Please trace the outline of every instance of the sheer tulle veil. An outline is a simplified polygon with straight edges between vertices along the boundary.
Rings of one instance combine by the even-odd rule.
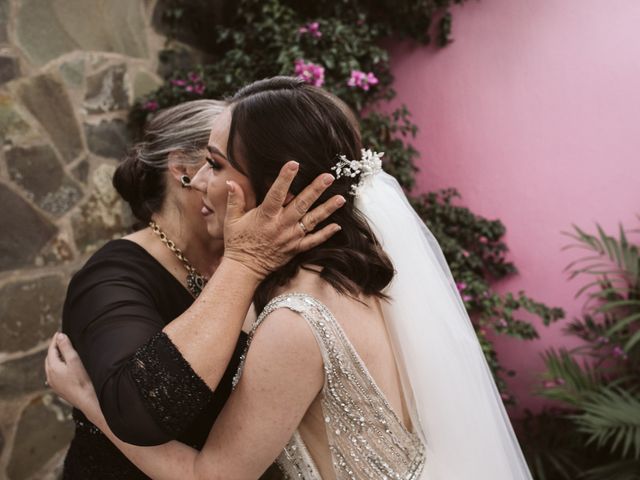
[[[420,480],[519,480],[532,479],[472,325],[441,250],[435,238],[412,208],[396,180],[377,168],[377,173],[365,175],[357,189],[356,206],[365,216],[395,267],[396,275],[386,291],[392,300],[384,305],[385,320],[394,347],[413,424],[426,445],[426,464]]]

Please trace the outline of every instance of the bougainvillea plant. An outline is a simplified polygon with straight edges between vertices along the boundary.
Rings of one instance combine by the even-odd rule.
[[[360,118],[364,146],[385,153],[383,166],[410,193],[414,187],[418,152],[409,144],[417,130],[405,105],[390,109],[386,103],[395,96],[387,49],[382,46],[388,39],[404,37],[423,44],[434,40],[441,46],[450,42],[451,22],[450,7],[465,0],[423,0],[333,1],[297,2],[293,0],[242,0],[221,12],[212,12],[208,2],[168,0],[163,3],[163,18],[173,39],[186,39],[197,48],[197,54],[177,41],[171,39],[163,56],[169,65],[165,84],[146,97],[138,99],[131,113],[131,123],[138,132],[147,117],[159,109],[197,98],[224,98],[251,81],[276,75],[295,75],[312,84],[328,89],[348,103]],[[500,365],[491,338],[494,333],[524,339],[537,338],[537,332],[530,323],[518,318],[518,312],[528,311],[547,324],[563,316],[562,310],[547,307],[522,293],[501,295],[492,290],[491,283],[516,272],[514,265],[506,260],[507,248],[503,241],[505,228],[498,220],[487,220],[456,204],[457,191],[448,190],[410,197],[416,209],[440,241],[462,296],[474,320],[481,343],[506,403],[513,403],[514,399],[507,391],[504,376],[514,373]],[[198,28],[199,19],[216,17],[218,24]],[[206,58],[171,65],[172,59],[185,58],[185,50],[195,59]],[[202,33],[194,39],[194,31]]]

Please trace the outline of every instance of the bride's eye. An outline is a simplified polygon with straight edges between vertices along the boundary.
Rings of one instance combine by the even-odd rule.
[[[206,161],[213,170],[220,170],[222,166],[213,159],[207,156]]]

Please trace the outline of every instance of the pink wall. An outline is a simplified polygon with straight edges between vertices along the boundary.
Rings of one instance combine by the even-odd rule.
[[[418,189],[425,190],[453,186],[461,191],[464,203],[481,215],[502,220],[508,229],[506,240],[520,275],[499,285],[502,291],[524,291],[545,303],[565,308],[569,319],[580,311],[581,302],[572,299],[581,282],[568,282],[562,270],[574,255],[560,250],[568,240],[559,233],[575,223],[589,230],[596,221],[611,229],[621,220],[628,227],[638,228],[636,214],[640,213],[640,0],[483,0],[470,2],[453,10],[455,43],[442,50],[397,44],[392,50],[392,61],[399,101],[408,105],[420,130],[415,144],[422,156]],[[541,402],[527,398],[542,364],[538,354],[547,346],[569,344],[558,326],[551,328],[540,327],[541,340],[528,343],[508,339],[499,344],[500,356],[519,373],[512,385],[523,403],[534,408]]]

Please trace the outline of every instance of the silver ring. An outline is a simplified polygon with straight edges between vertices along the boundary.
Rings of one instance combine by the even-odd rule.
[[[309,231],[302,221],[301,219],[298,223],[299,226],[302,230],[305,235],[309,232]]]
[[[47,389],[48,388],[50,387],[48,382],[49,381],[45,380],[44,385]]]

